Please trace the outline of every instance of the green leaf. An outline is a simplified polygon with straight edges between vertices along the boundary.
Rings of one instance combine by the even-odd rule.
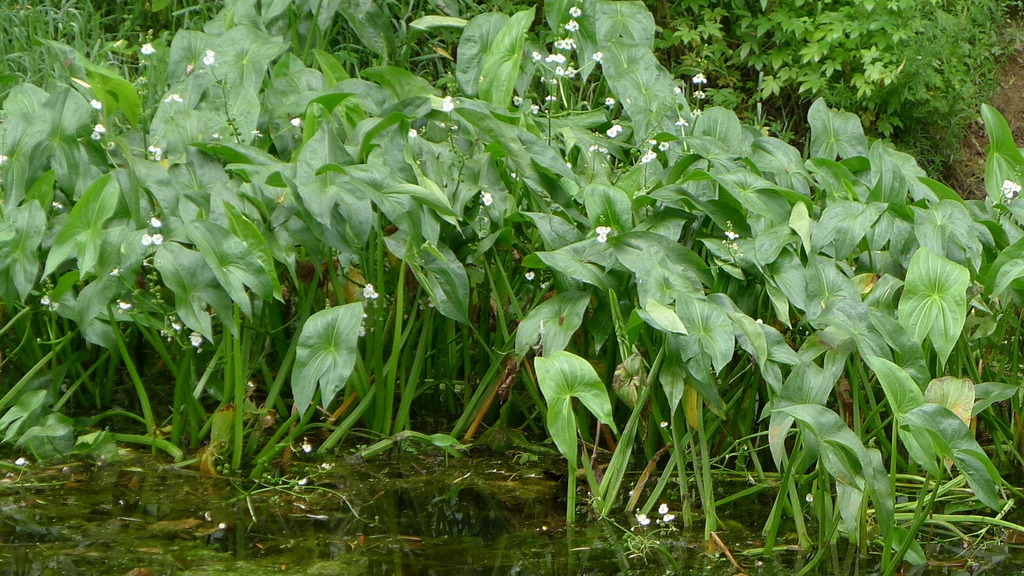
[[[593,226],[609,226],[619,232],[625,232],[633,228],[631,202],[626,192],[614,186],[600,183],[591,183],[583,191],[583,199],[587,214]]]
[[[897,422],[901,422],[905,415],[925,402],[925,398],[919,386],[914,381],[907,372],[897,365],[883,358],[874,356],[867,356],[865,359],[878,378]]]
[[[908,271],[904,288],[898,308],[900,322],[911,334],[914,339],[921,341],[927,336],[938,354],[940,363],[944,365],[964,326],[967,310],[966,292],[970,276],[965,268],[923,247],[913,255]]]
[[[246,290],[246,286],[258,297],[264,300],[272,298],[274,293],[273,282],[256,255],[236,236],[220,225],[206,220],[196,220],[187,227],[187,235],[208,264],[218,281],[232,299],[247,316],[252,314],[252,304]],[[228,325],[228,319],[222,318]]]
[[[644,304],[643,308],[636,309],[640,316],[650,325],[660,331],[684,335],[688,333],[683,322],[674,310],[655,300],[651,299],[647,299]]]
[[[482,62],[490,47],[509,20],[508,16],[500,12],[487,12],[478,15],[471,19],[462,33],[458,46],[456,64],[456,79],[463,94],[472,97],[477,97],[480,80]]]
[[[535,13],[535,7],[518,12],[504,25],[484,54],[481,64],[479,84],[479,95],[481,99],[501,107],[509,105],[520,70],[526,33],[532,23]]]
[[[568,344],[572,336],[580,326],[589,301],[589,294],[581,291],[571,291],[560,293],[533,308],[520,323],[516,331],[516,340],[515,351],[518,356],[523,357],[533,347],[540,344],[545,354],[563,350]]]
[[[174,242],[165,242],[157,250],[154,260],[154,265],[160,273],[162,282],[174,295],[175,311],[184,324],[192,330],[201,334],[209,341],[213,341],[213,333],[211,316],[207,309],[212,306],[221,318],[231,318],[231,300],[202,255]]]
[[[36,200],[30,200],[9,211],[4,220],[0,221],[0,281],[5,286],[0,293],[8,295],[13,298],[15,294],[23,303],[39,280],[39,248],[45,231],[46,223],[45,213]],[[8,287],[13,287],[14,291],[10,292]]]
[[[942,406],[948,409],[963,421],[965,425],[970,426],[975,399],[975,386],[969,379],[946,376],[934,379],[929,384],[925,391],[924,397],[928,402]]]
[[[464,29],[468,25],[468,21],[462,18],[446,16],[432,15],[427,15],[416,19],[408,24],[410,29],[423,32],[438,29],[450,28],[459,29]]]
[[[581,358],[568,352],[558,351],[549,355],[536,358],[535,365],[538,382],[548,407],[547,416],[547,425],[551,436],[562,455],[569,460],[569,465],[574,468],[577,464],[577,427],[576,418],[572,405],[572,398],[579,399],[597,419],[614,430],[616,429],[612,414],[610,400],[606,388],[591,365]]]
[[[321,390],[321,405],[326,407],[345,385],[355,365],[358,353],[357,347],[363,312],[362,304],[357,302],[320,311],[309,317],[300,331],[292,377],[292,388],[296,411],[304,413],[311,403],[317,389]]]
[[[58,232],[47,258],[43,273],[44,277],[50,274],[61,264],[72,257],[77,257],[79,271],[84,276],[92,272],[102,250],[104,225],[115,212],[120,194],[120,188],[117,181],[108,173],[99,178],[86,190],[78,201],[72,208],[64,225]]]
[[[412,268],[418,279],[427,291],[436,308],[445,316],[464,324],[469,324],[469,282],[465,267],[450,249],[439,242],[435,247],[425,243],[414,257],[406,262],[413,264]]]
[[[810,156],[832,160],[839,158],[847,158],[855,156],[867,156],[868,152],[867,140],[860,121],[855,114],[830,109],[822,98],[818,98],[811,106],[808,113],[808,123],[811,129]]]

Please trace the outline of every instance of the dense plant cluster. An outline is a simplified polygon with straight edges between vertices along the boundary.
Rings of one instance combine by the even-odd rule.
[[[713,104],[739,109],[785,133],[800,135],[807,129],[803,117],[809,103],[821,96],[833,106],[857,113],[871,133],[896,140],[899,146],[921,155],[929,165],[943,165],[955,159],[965,125],[977,116],[977,101],[985,101],[994,88],[998,55],[1008,49],[1002,3],[997,0],[946,1],[916,0],[802,2],[790,1],[735,2],[731,0],[689,0],[666,3],[658,13],[665,26],[660,43],[677,71],[702,68],[712,81],[706,92]]]
[[[545,432],[568,462],[568,517],[574,518],[580,467],[596,515],[650,510],[665,498],[676,500],[681,520],[690,523],[699,508],[709,539],[717,524],[717,477],[737,472],[757,485],[727,500],[769,490],[776,501],[764,528],[769,551],[788,525],[802,546],[844,537],[879,551],[890,574],[902,557],[925,561],[913,535],[942,511],[942,528],[962,521],[984,535],[1015,502],[999,472],[1022,464],[1020,353],[1024,160],[998,112],[982,109],[992,139],[983,200],[965,201],[892,146],[866,137],[859,118],[816,100],[809,110],[807,153],[742,122],[731,109],[704,105],[706,73],[674,78],[654,57],[655,21],[641,2],[552,0],[514,14],[425,15],[402,26],[427,37],[458,38],[455,63],[434,84],[402,67],[353,63],[347,51],[328,52],[297,41],[309,32],[280,24],[303,21],[311,4],[233,0],[200,30],[185,29],[123,48],[137,63],[126,71],[88,58],[73,46],[49,42],[65,68],[46,88],[23,82],[9,90],[0,113],[0,296],[3,300],[1,429],[5,441],[40,458],[111,451],[114,441],[150,445],[182,460],[188,450],[204,471],[257,476],[287,451],[328,453],[356,431],[436,445],[453,453],[487,424]],[[623,483],[633,469],[645,470],[628,498]],[[957,518],[964,507],[989,511]],[[996,441],[982,448],[977,429]]]

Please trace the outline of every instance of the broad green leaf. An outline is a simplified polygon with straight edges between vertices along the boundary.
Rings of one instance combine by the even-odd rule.
[[[855,114],[830,109],[822,98],[818,98],[811,106],[808,113],[808,123],[811,129],[810,156],[830,160],[838,158],[848,158],[854,156],[866,156],[868,152],[867,141],[860,120]]]
[[[214,336],[209,306],[213,307],[221,318],[231,318],[231,300],[202,255],[174,242],[165,242],[158,248],[154,258],[154,265],[160,273],[162,282],[174,293],[175,311],[184,324],[192,330],[201,334],[209,341],[213,341]]]
[[[687,331],[685,326],[675,310],[653,299],[647,299],[644,304],[643,308],[636,309],[640,316],[649,324],[660,331],[685,335]]]
[[[37,200],[30,200],[8,212],[5,219],[0,220],[0,280],[4,287],[0,288],[0,292],[13,300],[16,295],[23,303],[39,279],[39,247],[46,228],[46,216]],[[10,292],[9,287],[15,289]]]
[[[973,433],[961,419],[945,407],[926,402],[908,414],[903,421],[904,434],[926,433],[931,437],[933,446],[941,457],[952,458],[958,470],[966,479],[979,500],[994,510],[1001,508],[997,487],[1002,484],[1002,480],[994,466],[975,439]],[[923,466],[929,466],[924,462],[918,462]],[[935,463],[929,463],[933,468]]]
[[[198,220],[191,223],[187,229],[188,236],[207,263],[221,285],[246,316],[252,314],[252,304],[246,288],[250,289],[259,299],[268,300],[274,296],[273,282],[255,254],[236,236],[220,225],[208,220]]]
[[[42,422],[28,429],[18,438],[16,445],[24,448],[33,454],[38,460],[46,460],[64,456],[70,453],[74,443],[73,422],[69,417],[58,413],[50,413]]]
[[[309,317],[300,331],[292,377],[292,388],[296,411],[303,414],[311,403],[318,388],[321,393],[321,405],[327,407],[345,385],[355,365],[358,353],[357,347],[363,312],[362,304],[357,302],[320,311]]]
[[[410,29],[420,31],[427,31],[446,28],[463,29],[467,26],[468,21],[462,18],[448,16],[432,15],[427,15],[416,19],[408,24]]]
[[[725,312],[712,302],[695,297],[682,297],[676,304],[677,313],[687,328],[689,334],[681,338],[709,358],[716,372],[721,372],[732,358],[735,346],[732,324]]]
[[[578,399],[600,421],[614,430],[615,426],[607,390],[594,369],[588,362],[579,357],[568,352],[559,351],[534,359],[538,383],[548,405],[547,422],[549,432],[559,450],[573,468],[577,465],[577,424],[571,400]]]
[[[209,41],[216,55],[211,74],[228,86],[240,85],[246,87],[254,94],[258,94],[266,76],[271,61],[278,57],[287,49],[287,45],[282,38],[244,25],[239,25],[227,30],[224,34]],[[205,55],[205,51],[201,53],[197,50],[193,57],[197,75],[206,72],[206,67],[202,60]]]
[[[484,54],[481,64],[479,84],[479,95],[481,99],[501,107],[509,106],[520,70],[526,33],[533,21],[536,8],[531,8],[515,14],[502,28]]]
[[[866,449],[859,438],[834,411],[816,404],[804,404],[783,408],[783,412],[796,419],[802,429],[816,439],[820,451],[819,456],[827,471],[839,482],[861,489],[865,486],[862,457],[866,458]]]
[[[897,421],[902,421],[905,415],[925,402],[925,397],[920,388],[905,370],[886,359],[874,356],[868,356],[864,359],[875,373],[884,391],[887,400]]]
[[[922,246],[915,254],[911,261],[898,309],[900,323],[908,329],[914,339],[921,341],[927,336],[938,354],[940,363],[944,365],[965,323],[967,308],[966,292],[970,279],[968,270]]]
[[[350,27],[359,39],[361,44],[373,51],[379,56],[385,57],[392,43],[395,33],[387,11],[383,9],[373,0],[341,0],[338,11],[347,21]],[[333,19],[330,14],[320,14],[320,26],[322,30],[329,30]]]
[[[264,274],[271,282],[273,296],[279,300],[283,300],[272,253],[270,248],[259,227],[237,208],[229,203],[225,202],[224,207],[230,231],[248,248],[259,263]]]
[[[122,77],[113,70],[107,67],[93,62],[74,48],[52,40],[45,40],[53,47],[84,69],[93,95],[103,104],[104,113],[109,116],[121,112],[130,124],[136,124],[142,113],[142,105],[141,100],[133,84]]]
[[[523,357],[533,347],[539,344],[545,354],[563,350],[568,344],[572,336],[580,326],[590,298],[586,292],[579,291],[561,292],[533,308],[520,323],[516,331],[516,355]]]
[[[434,305],[444,316],[465,324],[469,324],[469,279],[464,265],[446,245],[439,243],[435,246],[424,244],[413,259],[407,260],[417,277],[428,293]]]
[[[841,200],[831,203],[824,209],[817,225],[813,228],[812,244],[815,251],[819,251],[831,243],[834,247],[833,256],[838,259],[845,260],[855,253],[857,245],[887,207],[883,204],[875,203],[865,205],[860,202],[848,200]]]
[[[1017,394],[1021,388],[1019,385],[1014,385],[1006,383],[992,382],[985,382],[975,386],[975,393],[977,400],[972,409],[971,416],[976,416],[995,403],[1007,400]]]
[[[733,111],[718,106],[707,108],[700,117],[696,119],[693,128],[693,135],[698,136],[707,136],[713,138],[724,145],[732,153],[746,156],[750,153],[750,138],[745,134],[738,118]]]
[[[632,210],[630,200],[624,191],[614,186],[600,183],[591,183],[583,191],[583,198],[588,216],[593,226],[608,226],[619,232],[624,232],[633,229]]]
[[[917,206],[911,207],[915,214],[914,223],[914,231],[920,245],[963,265],[976,269],[982,250],[982,244],[978,236],[978,230],[967,209],[962,201],[942,200],[925,208]]]
[[[463,31],[458,44],[456,66],[456,78],[463,94],[472,97],[477,97],[480,80],[482,63],[486,54],[502,29],[509,22],[509,17],[501,12],[486,12],[476,16],[470,20]]]
[[[94,181],[72,208],[62,228],[58,231],[46,260],[43,275],[48,276],[61,264],[72,257],[77,258],[78,268],[83,276],[91,273],[99,257],[102,246],[104,225],[114,213],[118,202],[120,189],[117,181],[107,174]]]

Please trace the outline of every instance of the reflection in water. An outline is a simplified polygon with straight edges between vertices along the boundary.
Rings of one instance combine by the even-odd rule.
[[[141,576],[167,574],[221,574],[400,575],[409,576],[659,574],[671,573],[731,576],[736,571],[724,559],[704,557],[699,534],[678,530],[660,544],[669,557],[632,558],[623,543],[623,529],[607,521],[582,522],[571,532],[563,524],[564,488],[554,476],[517,466],[507,473],[500,462],[466,459],[449,466],[442,462],[421,461],[349,466],[294,468],[288,476],[249,486],[140,461],[97,468],[85,465],[34,467],[0,481],[0,575],[65,576],[100,574]],[[1019,566],[1004,548],[991,550],[973,574],[1019,574]],[[792,553],[761,564],[750,558],[753,576],[795,573],[803,559]],[[871,574],[871,558],[824,564],[819,574]],[[964,568],[945,566],[908,574],[968,576]],[[755,540],[758,534],[737,527],[729,536],[737,543]],[[670,571],[674,562],[685,572]]]

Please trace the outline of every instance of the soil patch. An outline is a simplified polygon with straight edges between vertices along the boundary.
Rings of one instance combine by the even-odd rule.
[[[968,125],[961,147],[962,160],[951,167],[949,175],[951,186],[967,199],[980,199],[986,196],[984,179],[985,151],[989,143],[984,124],[980,116]],[[997,90],[991,103],[1005,118],[1009,124],[1016,142],[1024,142],[1024,44],[1008,54],[1001,70]]]

